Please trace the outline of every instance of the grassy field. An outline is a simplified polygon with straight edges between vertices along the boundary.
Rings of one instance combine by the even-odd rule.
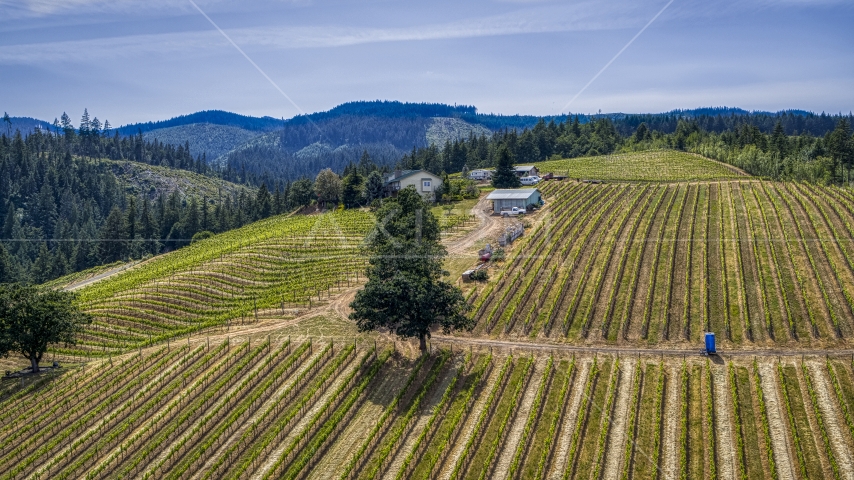
[[[166,346],[70,370],[45,385],[5,384],[0,403],[0,478],[365,478],[545,478],[654,478],[657,472],[681,472],[682,478],[730,478],[789,478],[804,472],[811,478],[847,478],[851,473],[852,437],[843,413],[851,406],[852,372],[850,358],[744,361],[729,361],[727,367],[698,358],[661,360],[647,357],[562,357],[436,349],[430,355],[410,357],[384,344],[327,343],[309,340],[248,342],[231,340]],[[725,399],[711,402],[711,384]],[[675,435],[665,434],[670,420],[677,422]]]
[[[453,234],[476,221],[470,212],[477,203],[479,199],[467,199],[456,202],[452,202],[448,204],[438,205],[431,208],[431,212],[439,222],[441,229],[449,233]]]
[[[502,268],[495,270],[490,281],[471,297],[480,335],[590,343],[668,344],[679,343],[699,345],[704,331],[715,331],[727,349],[742,345],[794,345],[815,346],[850,345],[854,336],[854,205],[854,194],[839,188],[746,180],[721,182],[593,185],[573,182],[548,182],[541,187],[548,206]]]
[[[668,182],[730,179],[743,176],[742,173],[731,167],[698,155],[677,151],[655,151],[651,152],[630,153],[547,161],[535,164],[542,175],[549,172],[559,173],[576,179],[594,179],[606,181],[627,181]]]

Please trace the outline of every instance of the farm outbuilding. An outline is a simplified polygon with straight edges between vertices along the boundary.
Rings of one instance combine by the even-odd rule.
[[[528,165],[524,166],[516,166],[514,169],[515,173],[518,177],[537,176],[539,172],[536,166]]]
[[[492,170],[482,169],[472,170],[469,174],[469,179],[478,181],[483,180],[488,180],[492,178],[493,172]]]
[[[492,200],[494,213],[499,213],[503,210],[508,210],[514,207],[525,208],[530,205],[540,205],[542,202],[542,198],[538,189],[507,189],[495,190],[487,196],[487,200]]]

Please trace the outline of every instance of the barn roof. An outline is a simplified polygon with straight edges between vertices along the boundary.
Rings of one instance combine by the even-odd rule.
[[[529,199],[534,193],[538,191],[537,189],[502,189],[493,191],[485,198],[489,200],[500,200],[523,199]]]

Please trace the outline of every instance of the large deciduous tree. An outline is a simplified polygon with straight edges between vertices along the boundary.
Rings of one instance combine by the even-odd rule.
[[[314,185],[314,189],[318,199],[318,203],[320,203],[327,207],[331,204],[336,204],[341,197],[342,186],[340,177],[330,169],[326,168],[318,173]]]
[[[292,183],[288,193],[287,201],[291,209],[292,208],[310,205],[314,191],[313,182],[307,178],[302,178]]]
[[[16,284],[0,284],[0,356],[4,357],[11,353],[19,353],[31,362],[33,372],[39,372],[39,362],[50,344],[74,344],[76,337],[91,320],[89,315],[80,311],[74,303],[75,293]]]
[[[360,331],[369,331],[385,328],[402,338],[419,338],[421,350],[425,350],[431,327],[438,324],[446,334],[453,330],[474,328],[474,320],[465,315],[470,308],[460,290],[441,279],[448,273],[443,270],[442,260],[448,254],[440,242],[440,231],[438,223],[422,198],[412,186],[399,191],[397,198],[385,200],[377,213],[377,224],[367,238],[366,246],[371,254],[367,271],[368,282],[357,294],[350,306],[354,309],[349,318],[355,321]]]

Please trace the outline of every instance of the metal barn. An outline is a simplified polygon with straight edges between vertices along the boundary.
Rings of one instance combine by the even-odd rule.
[[[508,210],[514,207],[525,208],[529,205],[538,205],[542,203],[541,195],[538,189],[530,188],[532,189],[507,189],[495,190],[487,196],[487,200],[492,200],[494,213],[499,213],[503,210]]]

